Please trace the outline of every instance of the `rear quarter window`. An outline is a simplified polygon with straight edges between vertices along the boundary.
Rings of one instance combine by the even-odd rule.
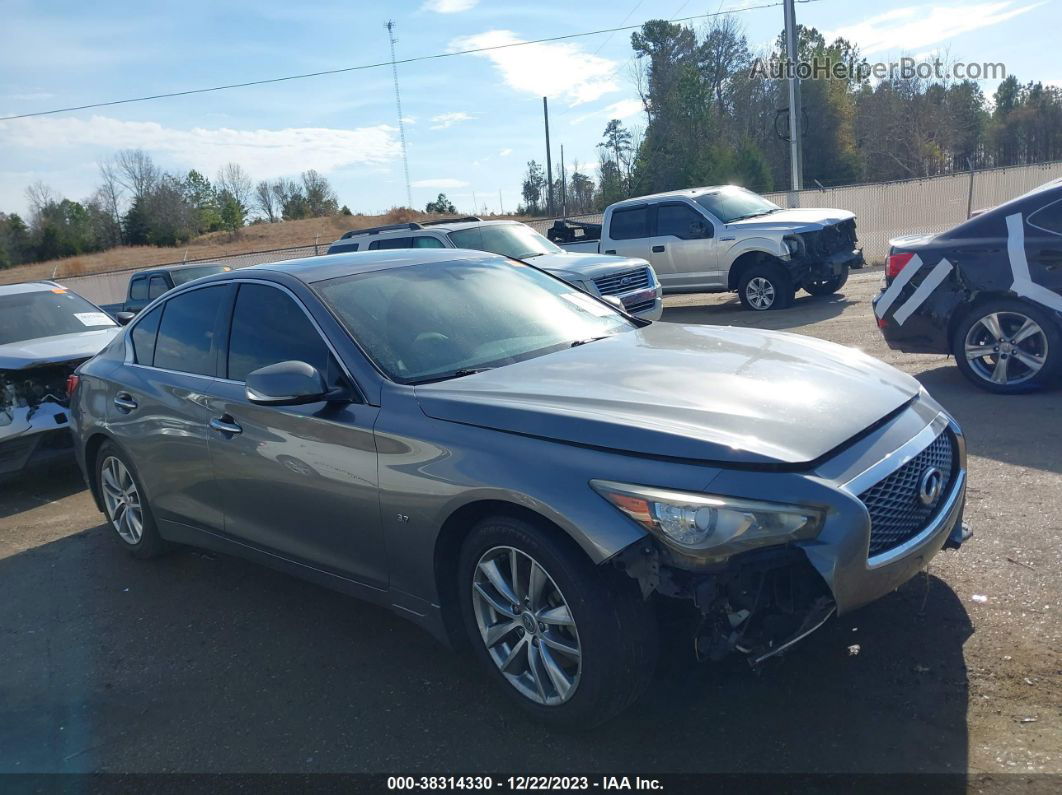
[[[648,207],[640,207],[636,208],[617,210],[612,213],[609,230],[609,238],[616,240],[636,239],[649,237],[648,220]]]
[[[227,290],[227,285],[198,289],[176,296],[164,304],[154,355],[154,367],[194,374],[214,376],[216,371],[215,357],[213,345],[218,311]]]
[[[1029,214],[1027,222],[1030,226],[1058,235],[1062,236],[1062,197]]]
[[[162,314],[162,306],[155,308],[137,320],[130,333],[136,363],[149,366],[153,364],[154,353],[156,345],[157,334]]]

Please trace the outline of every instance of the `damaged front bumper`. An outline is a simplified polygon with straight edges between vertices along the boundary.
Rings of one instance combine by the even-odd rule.
[[[44,402],[35,407],[12,407],[0,412],[0,478],[6,478],[71,455],[72,441],[69,430],[69,419],[66,407],[58,403]]]

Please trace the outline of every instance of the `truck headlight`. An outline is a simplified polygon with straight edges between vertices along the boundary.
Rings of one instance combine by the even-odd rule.
[[[802,247],[800,239],[796,237],[784,237],[784,242],[791,256],[796,256],[800,254]]]
[[[745,547],[784,543],[789,540],[812,537],[820,531],[824,513],[815,508],[705,494],[689,493],[593,479],[590,484],[597,492],[625,514],[671,545],[692,551],[708,551],[730,543]]]

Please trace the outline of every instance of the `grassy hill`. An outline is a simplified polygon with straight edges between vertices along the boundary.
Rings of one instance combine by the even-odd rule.
[[[134,269],[167,263],[216,257],[252,251],[311,245],[317,242],[326,246],[348,230],[398,222],[436,219],[445,217],[397,208],[384,215],[342,215],[282,222],[257,224],[245,227],[236,234],[217,232],[201,236],[180,247],[124,246],[100,252],[72,257],[22,265],[0,271],[0,283],[12,283],[40,279],[69,277],[116,270]]]

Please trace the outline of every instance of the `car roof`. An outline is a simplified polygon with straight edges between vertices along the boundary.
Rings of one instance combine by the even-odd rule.
[[[228,267],[225,263],[219,262],[197,262],[193,263],[183,263],[175,265],[161,265],[135,271],[131,276],[135,276],[166,273],[199,268],[216,266],[219,267]]]
[[[739,188],[742,186],[728,185],[717,185],[702,187],[676,190],[658,193],[626,199],[616,203],[611,206],[624,206],[641,204],[651,200],[655,200],[673,198],[685,198],[694,199],[702,195],[729,188]]]
[[[360,273],[406,267],[423,264],[504,259],[501,255],[486,252],[462,249],[385,249],[376,251],[352,252],[308,257],[258,265],[243,269],[239,272],[246,273],[252,271],[269,271],[288,274],[308,284]],[[224,274],[231,277],[235,272]]]
[[[57,289],[67,290],[68,289],[55,282],[42,280],[38,281],[21,283],[0,285],[0,295],[28,294],[28,293],[49,291]]]
[[[407,237],[413,234],[422,234],[426,232],[437,231],[444,233],[485,226],[522,224],[518,221],[505,219],[507,220],[487,220],[471,221],[435,222],[417,227],[410,227],[405,225],[392,229],[368,228],[364,230],[352,230],[335,242],[339,243],[344,240],[350,240],[364,236],[376,238],[399,237]]]

